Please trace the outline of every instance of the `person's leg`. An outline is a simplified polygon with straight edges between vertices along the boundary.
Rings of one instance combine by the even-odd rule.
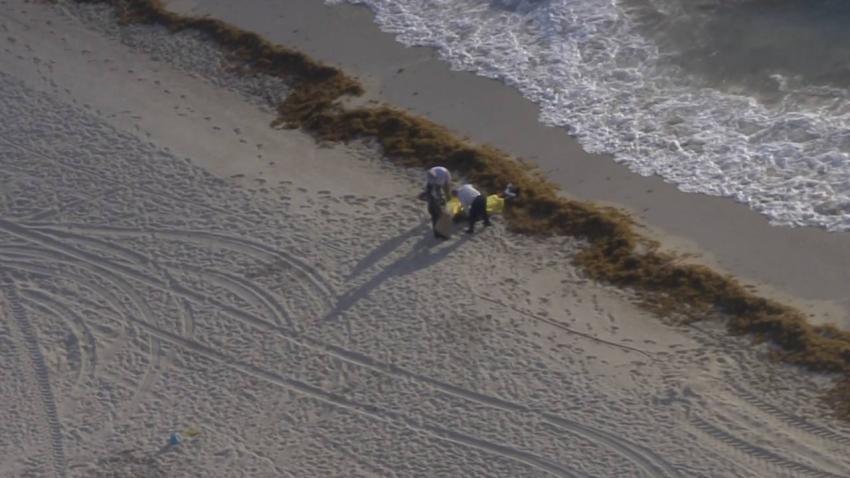
[[[482,193],[482,195],[478,197],[482,199],[481,215],[483,219],[483,223],[485,227],[487,227],[491,226],[491,224],[487,210],[487,206],[486,199]]]
[[[432,223],[432,227],[435,226],[440,214],[439,208],[437,202],[429,199],[428,204],[428,210]]]
[[[486,203],[482,194],[473,200],[470,206],[468,221],[468,225],[467,233],[473,233],[475,224],[481,216],[482,211],[482,207],[486,210]]]
[[[443,238],[445,237],[437,232],[436,225],[439,219],[442,212],[441,209],[441,205],[435,200],[431,199],[428,203],[428,210],[431,220],[433,233],[436,238]]]

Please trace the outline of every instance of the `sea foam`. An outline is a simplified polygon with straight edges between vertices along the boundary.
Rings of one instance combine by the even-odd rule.
[[[381,28],[396,35],[403,44],[434,47],[454,69],[466,70],[507,83],[540,106],[540,121],[565,128],[588,152],[608,153],[640,175],[659,175],[684,191],[731,197],[768,216],[776,225],[819,226],[836,231],[850,229],[850,91],[833,86],[813,86],[777,73],[770,76],[774,93],[768,100],[743,88],[718,88],[669,59],[670,55],[640,31],[635,15],[613,0],[350,0],[371,7]]]

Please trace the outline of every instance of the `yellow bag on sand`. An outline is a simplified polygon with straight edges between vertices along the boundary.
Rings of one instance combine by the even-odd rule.
[[[434,231],[439,234],[448,239],[451,236],[453,227],[453,221],[454,215],[451,214],[448,209],[444,207],[440,211],[441,213],[438,219],[434,225]]]
[[[496,194],[493,194],[486,197],[486,208],[488,214],[499,214],[504,211],[505,199]],[[452,216],[452,217],[456,217],[462,213],[462,206],[458,198],[453,197],[446,203],[446,207]]]
[[[488,214],[499,214],[503,212],[505,204],[505,199],[496,194],[491,194],[486,199],[486,209]]]
[[[446,203],[446,207],[450,213],[452,217],[456,217],[461,213],[462,209],[462,205],[457,197],[453,197]]]

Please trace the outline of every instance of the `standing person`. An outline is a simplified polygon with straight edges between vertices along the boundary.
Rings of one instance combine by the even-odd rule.
[[[450,199],[451,182],[452,180],[451,174],[447,168],[440,166],[436,166],[428,169],[426,176],[426,184],[425,189],[426,193],[430,193],[432,189],[442,190],[444,196],[446,201]]]
[[[426,189],[425,193],[426,197],[427,205],[432,224],[432,228],[435,238],[440,239],[449,239],[448,234],[441,227],[446,227],[441,224],[437,225],[443,215],[446,214],[445,209],[446,202],[441,191],[435,187]],[[449,223],[450,226],[450,219],[448,219]]]
[[[445,207],[446,203],[450,197],[451,174],[447,168],[440,166],[436,166],[429,169],[426,174],[426,182],[424,191],[419,197],[427,202],[428,213],[429,213],[435,238],[442,239],[449,239],[446,225],[439,221],[445,213]]]
[[[457,196],[463,209],[467,213],[468,219],[468,228],[465,233],[473,233],[475,224],[479,219],[483,220],[484,226],[486,227],[491,225],[486,208],[486,198],[470,184],[465,184],[452,192]]]

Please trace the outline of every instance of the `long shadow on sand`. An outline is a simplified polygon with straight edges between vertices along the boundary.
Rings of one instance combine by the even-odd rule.
[[[421,222],[406,232],[391,239],[386,241],[372,251],[365,257],[357,263],[353,269],[345,279],[350,280],[358,276],[378,262],[384,257],[391,253],[398,248],[409,239],[417,235],[425,235],[430,229],[427,222]]]
[[[411,251],[383,269],[371,279],[364,284],[346,293],[340,297],[333,309],[324,316],[323,321],[335,320],[360,300],[367,296],[389,278],[404,276],[429,267],[441,261],[470,240],[470,235],[465,235],[447,242],[439,242],[431,236],[429,227],[424,232],[423,237],[416,243]],[[368,255],[354,270],[364,271],[367,267],[360,264],[373,264],[396,249],[415,233],[424,227],[418,226],[413,229],[385,242]],[[352,273],[349,278],[356,274]]]

